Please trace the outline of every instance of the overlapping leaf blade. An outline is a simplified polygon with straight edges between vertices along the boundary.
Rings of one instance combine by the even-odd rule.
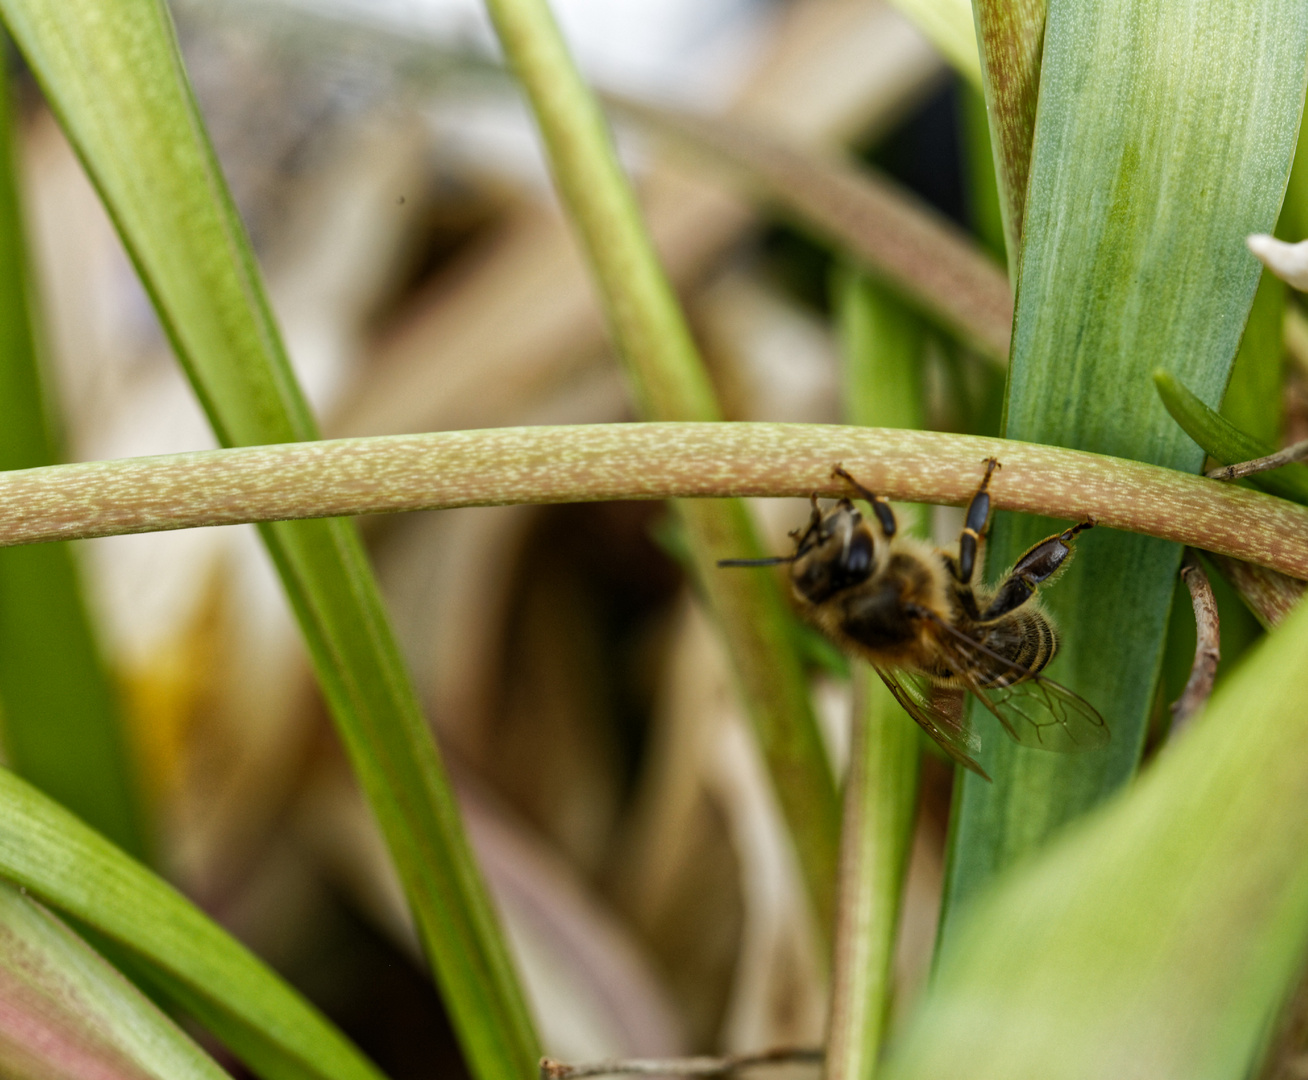
[[[1153,367],[1169,370],[1215,401],[1226,383],[1260,271],[1244,246],[1244,235],[1273,227],[1289,171],[1303,96],[1308,13],[1301,5],[1273,0],[1199,7],[1182,0],[1086,4],[1056,0],[1049,9],[1024,229],[1005,434],[1195,470],[1202,455],[1167,417],[1148,383]],[[1076,564],[1049,594],[1063,627],[1064,654],[1049,673],[1092,700],[1113,728],[1112,747],[1092,755],[1063,757],[1022,750],[998,736],[987,741],[983,762],[996,784],[965,776],[953,833],[947,907],[951,914],[987,880],[1124,781],[1135,767],[1154,688],[1179,548],[1157,541],[1098,530],[1084,536]],[[1054,523],[998,518],[987,566],[992,579]]]
[[[167,884],[12,773],[0,769],[0,876],[27,889],[31,894],[143,960],[147,974],[158,973],[159,985],[185,987],[184,1003],[199,999],[217,1034],[237,1048],[256,1050],[250,1056],[262,1075],[276,1080],[299,1077],[327,1080],[379,1080],[380,1074],[338,1031],[260,961]]]
[[[0,551],[0,703],[8,764],[135,855],[143,858],[148,846],[136,778],[130,764],[117,698],[100,656],[80,588],[78,571],[69,545],[59,544]],[[34,330],[35,310],[13,159],[10,105],[7,85],[0,88],[0,469],[20,469],[56,463],[57,452],[47,416]],[[7,77],[0,63],[0,80]]]
[[[220,1080],[228,1074],[118,972],[65,925],[12,885],[0,882],[0,1043],[0,1074],[11,1080]]]
[[[314,439],[317,429],[283,350],[246,237],[208,143],[161,0],[5,0],[0,10],[109,209],[220,441],[232,445]],[[403,881],[424,944],[474,1072],[483,1076],[534,1075],[538,1050],[533,1025],[460,823],[454,800],[394,640],[356,531],[348,521],[267,525],[261,530],[303,630],[326,698]]]
[[[890,1074],[897,1080],[966,1076],[978,1080],[1097,1080],[1135,1076],[1159,1080],[1234,1080],[1252,1075],[1256,1056],[1308,945],[1308,758],[1302,751],[1308,727],[1308,609],[1302,605],[1248,657],[1216,694],[1195,726],[1136,785],[967,911],[941,963],[931,992]]]

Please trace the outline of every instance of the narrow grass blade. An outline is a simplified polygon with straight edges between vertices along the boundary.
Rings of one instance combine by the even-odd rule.
[[[1017,280],[1017,259],[1021,243],[1035,123],[1048,0],[974,0],[973,8],[981,56],[986,102],[990,119],[992,144],[1011,279]]]
[[[0,10],[109,209],[220,441],[228,445],[314,439],[316,426],[288,364],[245,236],[207,139],[181,63],[168,13],[160,0],[2,0]],[[539,1046],[481,877],[473,861],[442,766],[399,653],[357,533],[348,521],[266,525],[261,530],[305,635],[319,680],[358,777],[387,840],[423,942],[472,1069],[480,1077],[534,1076]]]
[[[897,1080],[943,1077],[1064,1080],[1135,1076],[1161,1080],[1236,1080],[1253,1074],[1270,1023],[1302,965],[1308,941],[1308,757],[1302,751],[1308,730],[1308,609],[1301,606],[1259,645],[1209,702],[1204,715],[1135,785],[968,910],[890,1074]]]
[[[824,1070],[825,1080],[863,1080],[876,1074],[892,997],[892,963],[916,811],[921,745],[918,728],[867,664],[855,663],[850,765],[845,783],[830,1014]],[[921,372],[925,339],[920,320],[875,284],[847,270],[837,277],[834,289],[842,342],[845,417],[850,423],[920,428],[923,423]],[[897,509],[901,526],[922,533],[926,516],[919,507]]]
[[[219,1080],[228,1075],[134,986],[58,919],[7,882],[0,884],[0,1010],[0,1075],[12,1080]]]
[[[1242,339],[1222,401],[1221,415],[1260,442],[1275,445],[1279,444],[1284,416],[1283,398],[1284,360],[1283,328],[1287,286],[1277,277],[1265,268],[1262,273]]]
[[[0,876],[21,886],[43,902],[68,915],[141,958],[152,981],[185,988],[183,999],[203,1002],[202,1015],[219,1018],[215,1030],[235,1047],[256,1048],[250,1056],[269,1080],[312,1077],[321,1080],[380,1080],[381,1075],[330,1023],[262,963],[167,884],[12,773],[0,769]]]
[[[721,418],[714,393],[675,296],[657,258],[597,102],[579,76],[544,0],[487,0],[506,57],[523,86],[542,133],[555,183],[588,257],[614,337],[643,415],[654,419],[712,421]],[[804,675],[788,629],[788,613],[774,576],[722,571],[715,566],[718,558],[751,558],[762,554],[743,503],[680,503],[679,507],[703,583],[728,644],[736,675],[796,848],[820,936],[827,940],[834,909],[839,813],[835,785],[809,700]]]
[[[1275,452],[1272,445],[1255,438],[1239,428],[1208,406],[1181,381],[1163,370],[1154,373],[1154,382],[1160,398],[1174,420],[1205,453],[1223,465],[1255,460]],[[1291,463],[1274,470],[1255,474],[1246,478],[1252,484],[1272,494],[1303,504],[1308,504],[1308,466]]]
[[[1148,383],[1150,371],[1159,366],[1215,400],[1225,386],[1260,273],[1243,237],[1274,225],[1289,171],[1303,98],[1308,44],[1308,8],[1288,0],[1261,0],[1197,7],[1186,0],[1080,2],[1053,0],[1048,17],[1024,228],[1005,435],[1145,460],[1188,472],[1198,469],[1203,454],[1168,419]],[[980,761],[996,780],[992,786],[971,775],[964,779],[953,826],[944,923],[946,950],[952,917],[993,875],[1039,846],[1050,832],[1099,801],[1133,774],[1154,694],[1180,550],[1172,545],[1099,528],[1079,539],[1075,564],[1047,595],[1061,628],[1064,649],[1047,674],[1085,696],[1106,718],[1113,735],[1108,749],[1064,757],[1016,747],[996,731]],[[998,517],[987,562],[991,580],[1056,523]]]
[[[973,229],[984,249],[1000,262],[1007,265],[1007,245],[986,102],[983,93],[965,86],[960,92],[966,185],[969,218]]]
[[[13,768],[135,856],[143,858],[149,847],[139,789],[130,763],[118,700],[98,651],[71,550],[63,544],[0,552],[0,706],[6,758]],[[58,457],[47,416],[33,328],[35,313],[13,157],[13,124],[5,66],[0,60],[0,470],[23,469],[55,463]]]
[[[845,250],[863,269],[946,332],[998,364],[1007,362],[1013,308],[1011,291],[1005,275],[968,235],[910,194],[872,170],[815,154],[729,121],[625,102],[614,104],[621,111],[738,171],[746,184],[824,242]]]
[[[1277,238],[1287,242],[1298,242],[1308,237],[1308,130],[1301,125],[1293,164],[1275,234]]]

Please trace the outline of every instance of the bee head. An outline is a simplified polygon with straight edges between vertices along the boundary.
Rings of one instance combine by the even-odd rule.
[[[792,584],[799,595],[810,603],[819,604],[843,590],[867,581],[875,570],[873,533],[863,522],[862,516],[848,500],[842,500],[826,512],[821,512],[815,503],[808,527],[798,537],[791,570]]]

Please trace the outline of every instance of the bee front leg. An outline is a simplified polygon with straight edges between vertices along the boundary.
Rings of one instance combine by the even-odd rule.
[[[990,605],[981,615],[982,622],[997,619],[1021,606],[1034,594],[1038,585],[1046,583],[1063,568],[1072,552],[1072,541],[1077,534],[1094,526],[1094,520],[1088,520],[1040,542],[1021,556],[1010,573],[1000,585]]]
[[[981,541],[986,532],[990,510],[990,499],[988,488],[993,471],[1002,467],[996,458],[988,458],[986,462],[987,468],[981,483],[969,505],[959,541],[959,558],[954,570],[961,585],[970,584]]]
[[[866,488],[838,463],[833,469],[832,476],[845,480],[857,496],[869,503],[887,540],[895,535],[897,528],[896,518],[888,501]]]

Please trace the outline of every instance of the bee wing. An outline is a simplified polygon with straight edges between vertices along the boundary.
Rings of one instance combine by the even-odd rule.
[[[1092,705],[1071,690],[1000,655],[955,627],[937,619],[937,623],[947,632],[938,639],[942,657],[961,683],[999,720],[1009,735],[1019,744],[1057,752],[1082,752],[1105,746],[1111,737],[1105,720]],[[989,681],[983,685],[975,674],[979,670],[989,672]]]
[[[980,751],[980,739],[967,725],[964,711],[952,712],[943,707],[931,694],[931,684],[903,670],[885,668],[874,664],[874,669],[901,706],[952,759],[986,779],[991,779],[972,755]]]

